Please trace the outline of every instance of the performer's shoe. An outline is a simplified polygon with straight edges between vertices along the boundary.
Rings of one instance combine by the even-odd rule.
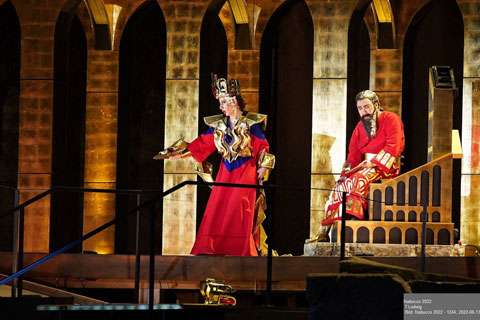
[[[306,244],[310,243],[325,242],[330,242],[329,232],[331,228],[331,225],[321,225],[318,233],[314,238],[308,239],[307,238],[305,242]]]

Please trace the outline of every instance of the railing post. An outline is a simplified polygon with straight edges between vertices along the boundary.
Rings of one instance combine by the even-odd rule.
[[[139,304],[140,292],[140,237],[140,210],[137,210],[136,215],[136,242],[135,251],[136,255],[135,266],[135,288],[134,299],[135,303]],[[136,197],[137,203],[137,207],[141,206],[140,205],[141,198],[141,194],[139,193]]]
[[[154,292],[154,283],[155,261],[155,203],[150,204],[150,252],[149,275],[149,311],[151,319],[153,318]]]
[[[25,208],[21,206],[20,210],[19,223],[19,250],[17,267],[18,271],[23,269],[24,243],[24,214]],[[21,298],[23,293],[22,294],[23,286],[23,276],[19,276],[18,279],[18,294],[17,296]]]
[[[422,273],[425,272],[425,256],[426,242],[426,238],[427,208],[427,204],[424,204],[421,216],[422,225],[421,244],[421,255],[420,266],[420,270]]]
[[[345,259],[345,238],[346,218],[346,192],[342,192],[342,210],[341,229],[341,240],[340,257],[340,261],[341,261]]]
[[[18,251],[19,229],[18,231],[19,225],[19,218],[18,211],[15,211],[13,215],[13,235],[12,258],[12,274],[16,273],[18,269],[17,270],[18,256]],[[11,297],[14,298],[17,296],[17,283],[18,283],[17,279],[13,279],[11,287]],[[15,188],[14,195],[14,207],[17,207],[19,203],[19,190]]]

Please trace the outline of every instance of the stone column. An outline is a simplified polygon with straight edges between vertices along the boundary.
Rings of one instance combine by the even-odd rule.
[[[86,117],[85,136],[85,188],[116,189],[116,157],[117,135],[118,95],[118,74],[119,62],[118,51],[100,51],[89,48],[88,54],[87,73]],[[85,234],[115,218],[115,194],[85,193],[84,200],[83,234]],[[110,227],[83,243],[83,250],[93,251],[104,254],[114,253],[114,245],[115,231],[114,227]]]
[[[197,136],[198,128],[198,105],[200,38],[200,30],[203,17],[209,1],[203,0],[194,2],[190,1],[165,1],[158,1],[165,15],[167,27],[167,69],[166,92],[165,129],[165,140],[164,145],[168,146],[178,139],[184,137],[186,141],[191,141]],[[196,234],[196,186],[187,186],[166,197],[163,204],[163,243],[162,254],[167,255],[180,255],[189,254],[194,242]],[[164,169],[164,191],[186,180],[197,180],[194,173],[194,160],[191,158],[180,160],[165,160]]]
[[[457,0],[463,16],[464,26],[464,69],[463,92],[462,145],[463,150],[462,169],[461,212],[461,230],[460,239],[465,244],[469,244],[480,245],[480,216],[478,208],[480,207],[480,175],[480,152],[480,62],[478,53],[480,49],[480,0]]]
[[[310,8],[314,24],[314,64],[313,97],[312,142],[312,177],[310,237],[314,236],[318,232],[320,224],[325,216],[324,208],[325,200],[330,192],[317,189],[332,188],[338,176],[334,176],[328,173],[335,172],[340,172],[346,155],[345,144],[346,139],[347,83],[348,26],[356,1],[315,1],[311,0],[306,2]]]
[[[41,1],[27,2],[19,0],[13,0],[12,2],[18,14],[21,27],[21,59],[20,92],[19,144],[18,167],[18,187],[20,191],[20,203],[29,199],[50,188],[51,182],[51,172],[53,89],[53,60],[55,24],[63,1]],[[25,228],[24,247],[26,252],[48,252],[49,248],[50,204],[50,197],[47,197],[27,207],[25,211]]]
[[[380,99],[381,104],[384,109],[395,113],[401,117],[402,103],[402,73],[403,49],[383,49],[371,48],[370,63],[370,89],[376,92]]]

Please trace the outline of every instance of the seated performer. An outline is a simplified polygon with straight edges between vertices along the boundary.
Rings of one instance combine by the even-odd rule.
[[[201,163],[216,149],[223,158],[217,175],[216,182],[256,185],[268,177],[268,170],[272,169],[274,164],[274,156],[268,153],[269,146],[263,133],[266,125],[267,115],[244,111],[245,105],[237,80],[232,79],[229,86],[226,80],[221,78],[217,80],[216,75],[212,75],[212,90],[219,103],[223,114],[203,118],[210,129],[187,145],[184,152],[169,158],[174,159],[191,156],[197,161]],[[257,256],[258,238],[258,219],[256,215],[256,208],[257,190],[252,188],[219,187],[215,186],[212,191],[191,253],[195,255],[202,254],[248,256]],[[203,163],[203,167],[210,165]]]
[[[327,201],[325,207],[325,217],[319,232],[314,241],[329,241],[328,233],[332,223],[342,218],[342,191],[347,192],[346,203],[346,212],[350,219],[364,219],[364,211],[367,207],[367,200],[369,189],[369,184],[383,178],[391,178],[398,175],[400,171],[397,161],[404,148],[404,137],[403,124],[399,116],[394,113],[383,110],[380,106],[379,98],[375,92],[366,89],[356,95],[357,108],[361,119],[354,130],[350,142],[348,156],[342,170],[341,175]]]

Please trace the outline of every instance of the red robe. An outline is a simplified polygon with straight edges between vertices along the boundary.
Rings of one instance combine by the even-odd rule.
[[[383,111],[377,119],[377,132],[375,138],[369,138],[365,130],[361,121],[357,125],[352,135],[349,147],[349,151],[346,163],[351,163],[351,168],[354,168],[362,162],[366,153],[371,153],[377,155],[370,161],[377,166],[373,168],[366,168],[358,171],[349,176],[344,180],[337,183],[326,204],[326,217],[321,225],[327,225],[337,220],[341,219],[341,201],[342,191],[347,192],[346,205],[346,213],[356,216],[360,219],[364,219],[364,210],[367,204],[366,197],[368,196],[369,184],[382,178],[390,178],[399,174],[399,168],[395,165],[395,161],[404,149],[404,137],[403,124],[399,116],[391,112]]]
[[[191,254],[233,255],[238,256],[257,256],[257,251],[252,233],[255,210],[256,189],[224,187],[214,186],[211,193]],[[258,157],[263,149],[268,152],[268,143],[264,136],[260,124],[255,124],[250,129],[250,137],[253,150],[253,157],[240,157],[230,163],[223,158],[215,182],[257,185],[257,169]],[[203,162],[216,148],[214,141],[213,128],[207,131],[188,145],[194,159],[199,162]]]

